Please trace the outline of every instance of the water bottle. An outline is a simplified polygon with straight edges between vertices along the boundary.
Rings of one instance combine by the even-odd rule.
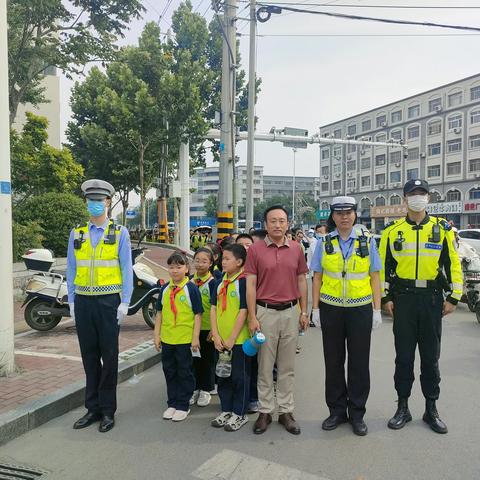
[[[257,353],[260,347],[266,340],[266,338],[264,334],[260,332],[256,332],[254,336],[244,341],[242,348],[244,353],[248,356],[255,356]]]
[[[219,352],[219,356],[216,367],[216,375],[221,378],[227,378],[231,376],[231,368],[232,370],[231,361],[231,351],[224,351],[220,353]]]

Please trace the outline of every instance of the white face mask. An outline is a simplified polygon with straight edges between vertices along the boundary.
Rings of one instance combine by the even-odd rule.
[[[418,195],[408,196],[407,199],[408,208],[413,211],[416,212],[420,212],[425,209],[428,204],[428,194],[424,195]]]

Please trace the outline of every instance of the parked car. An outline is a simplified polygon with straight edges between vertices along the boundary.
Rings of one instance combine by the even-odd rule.
[[[480,253],[480,229],[464,229],[462,230],[458,230],[459,237],[474,248],[479,255]]]

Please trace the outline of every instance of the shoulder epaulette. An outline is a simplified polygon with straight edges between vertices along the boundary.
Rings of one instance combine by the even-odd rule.
[[[75,226],[76,229],[83,228],[87,228],[88,224],[89,223],[84,223],[82,224],[77,224],[76,228]]]
[[[394,225],[396,225],[394,224],[398,221],[397,220],[393,220],[391,221],[385,225],[384,229],[385,227],[385,229],[390,227]]]

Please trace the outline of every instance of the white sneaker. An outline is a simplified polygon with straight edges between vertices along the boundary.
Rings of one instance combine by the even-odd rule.
[[[174,415],[176,411],[176,409],[172,407],[170,407],[166,409],[163,414],[163,419],[167,420],[171,420]]]
[[[209,392],[212,395],[218,395],[217,387],[216,383],[213,390]]]
[[[198,397],[197,404],[200,407],[205,407],[209,405],[211,400],[211,396],[210,393],[201,390]]]
[[[175,410],[175,412],[172,417],[172,421],[177,422],[179,422],[185,420],[190,412],[190,410],[186,411],[179,410]]]
[[[238,430],[249,421],[247,415],[240,416],[234,413],[233,413],[225,425],[224,428],[225,431],[236,431]]]
[[[224,427],[232,415],[232,413],[230,412],[223,412],[210,422],[212,427],[219,428]]]
[[[191,406],[194,405],[197,401],[198,400],[200,391],[199,390],[195,390],[189,402],[190,407]]]

